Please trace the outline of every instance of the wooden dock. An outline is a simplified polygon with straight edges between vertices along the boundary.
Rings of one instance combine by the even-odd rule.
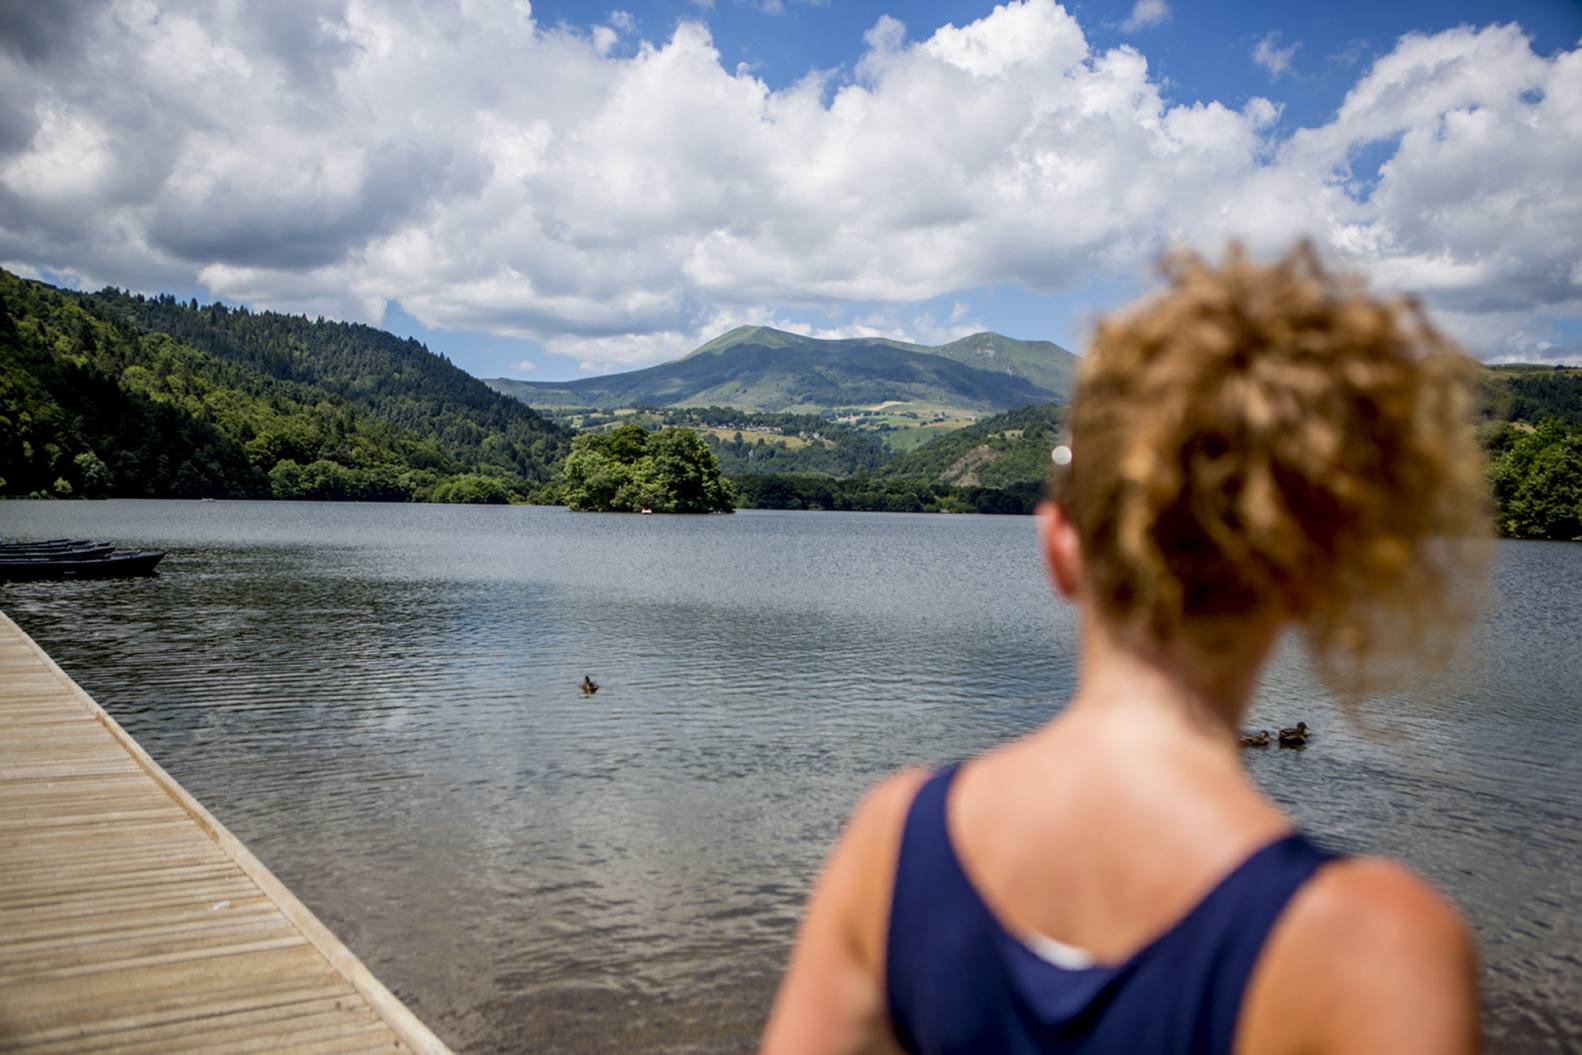
[[[0,1052],[65,1053],[283,1052],[334,1053],[405,1051],[441,1055],[449,1050],[233,836],[160,767],[7,616],[0,612]]]

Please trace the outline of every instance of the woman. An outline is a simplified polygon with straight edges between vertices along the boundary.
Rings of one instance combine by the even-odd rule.
[[[1459,1054],[1479,1048],[1476,952],[1456,911],[1408,869],[1386,859],[1337,857],[1309,841],[1246,777],[1236,735],[1269,652],[1286,629],[1302,633],[1319,668],[1352,694],[1369,671],[1449,642],[1470,544],[1486,531],[1479,454],[1465,418],[1467,362],[1408,302],[1370,298],[1358,282],[1328,273],[1305,245],[1271,266],[1256,264],[1235,247],[1218,269],[1190,257],[1167,265],[1168,290],[1098,328],[1071,405],[1070,436],[1037,524],[1054,585],[1080,612],[1081,672],[1073,698],[1051,723],[1014,743],[940,773],[902,772],[874,788],[857,808],[815,888],[762,1045],[765,1052],[955,1051]]]

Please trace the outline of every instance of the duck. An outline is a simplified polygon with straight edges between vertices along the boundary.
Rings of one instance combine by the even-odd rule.
[[[590,696],[596,693],[599,689],[599,685],[592,680],[590,676],[586,675],[579,686],[583,695]]]
[[[1300,721],[1293,727],[1282,728],[1277,735],[1280,746],[1289,747],[1300,747],[1306,745],[1308,737],[1308,728],[1305,722]]]
[[[1267,729],[1261,729],[1256,734],[1246,733],[1239,735],[1239,742],[1242,747],[1264,747],[1270,743],[1270,735]]]

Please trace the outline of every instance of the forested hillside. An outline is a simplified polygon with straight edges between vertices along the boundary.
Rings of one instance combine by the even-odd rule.
[[[219,303],[202,306],[168,296],[146,297],[109,289],[82,297],[83,305],[100,317],[170,335],[185,344],[279,380],[311,384],[389,422],[432,438],[450,458],[467,465],[491,464],[540,483],[548,478],[569,449],[569,435],[518,401],[502,395],[416,341],[363,325],[228,307]]]
[[[1043,404],[1010,411],[942,435],[925,445],[892,461],[884,470],[884,476],[922,479],[955,485],[1021,489],[1042,484],[1050,466],[1050,454],[1064,426],[1064,406],[1059,404]]]
[[[1577,368],[1518,365],[1503,365],[1487,368],[1483,379],[1480,412],[1484,420],[1495,421],[1538,423],[1552,418],[1570,426],[1582,425],[1582,369]]]
[[[489,430],[460,411],[448,420],[443,407],[406,425],[320,386],[277,378],[134,324],[123,314],[91,311],[99,302],[0,272],[0,494],[103,495],[150,497],[280,497],[504,501],[551,478],[568,443],[564,431],[545,422],[519,424],[518,434]],[[447,432],[422,427],[425,422],[450,421]],[[520,443],[528,429],[542,434]]]

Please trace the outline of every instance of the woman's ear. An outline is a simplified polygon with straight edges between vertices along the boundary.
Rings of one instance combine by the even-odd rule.
[[[1082,588],[1082,572],[1080,542],[1074,525],[1059,505],[1051,501],[1044,501],[1037,507],[1036,514],[1040,543],[1054,583],[1060,594],[1075,601],[1080,596]]]

